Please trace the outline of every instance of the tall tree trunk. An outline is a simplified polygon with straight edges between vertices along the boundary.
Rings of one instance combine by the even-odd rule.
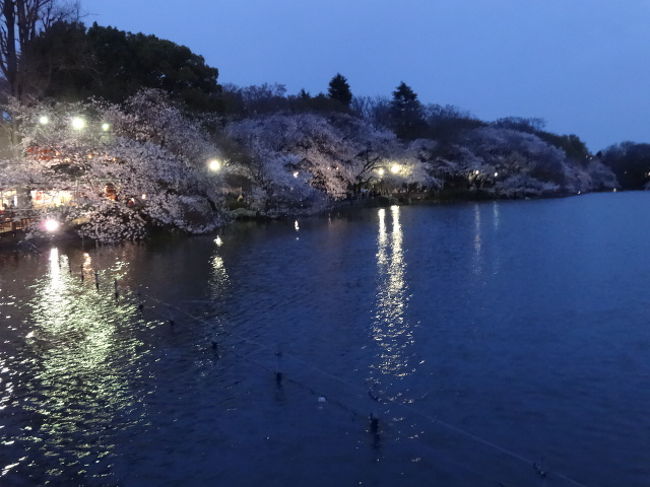
[[[14,96],[18,95],[18,85],[17,81],[18,63],[16,29],[16,8],[14,0],[4,0],[2,3],[2,14],[4,18],[2,20],[2,39],[0,39],[0,46],[2,53],[0,61],[0,67],[10,87],[10,93]]]

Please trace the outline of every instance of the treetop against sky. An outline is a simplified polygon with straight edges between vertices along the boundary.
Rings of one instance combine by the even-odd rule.
[[[432,2],[405,0],[397,4],[391,0],[311,0],[307,2],[254,0],[190,0],[178,9],[178,3],[167,0],[139,0],[135,9],[131,0],[83,0],[86,24],[95,21],[130,31],[152,33],[185,45],[206,58],[207,63],[220,69],[220,81],[245,85],[279,81],[295,94],[302,88],[313,93],[327,90],[326,82],[338,71],[346,76],[355,95],[389,94],[402,79],[415,89],[423,102],[458,105],[487,120],[512,115],[544,117],[551,131],[578,134],[595,151],[620,140],[648,141],[647,129],[650,98],[645,95],[650,81],[650,65],[645,61],[650,40],[650,3],[646,0],[547,0],[543,2],[512,0],[439,0]]]

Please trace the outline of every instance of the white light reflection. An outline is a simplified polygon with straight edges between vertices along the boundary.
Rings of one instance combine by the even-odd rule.
[[[223,302],[227,299],[228,295],[227,291],[230,289],[230,278],[224,262],[223,258],[215,252],[215,253],[211,260],[211,273],[209,283],[212,299],[215,304]],[[215,316],[215,322],[220,328],[222,321]]]
[[[393,399],[404,394],[403,389],[392,390],[395,382],[400,381],[412,374],[414,370],[407,352],[409,347],[413,344],[413,328],[406,316],[409,297],[403,246],[403,233],[400,221],[400,206],[391,206],[390,211],[392,226],[389,234],[386,222],[387,213],[385,209],[378,210],[378,248],[377,255],[378,282],[375,312],[372,327],[372,337],[379,350],[374,361],[370,366],[370,387],[376,395],[389,394]]]
[[[477,275],[482,273],[482,243],[481,222],[481,218],[480,205],[475,203],[474,208],[474,246],[473,271]]]
[[[499,202],[495,201],[492,203],[493,215],[493,225],[495,230],[498,230],[500,226],[500,207]]]
[[[147,326],[138,314],[137,301],[131,299],[127,290],[123,291],[119,301],[112,299],[113,287],[106,286],[96,289],[92,279],[80,280],[80,264],[88,276],[94,272],[91,256],[86,254],[75,260],[75,265],[70,265],[68,255],[62,255],[56,247],[50,249],[42,274],[30,287],[34,296],[25,303],[29,314],[26,325],[33,329],[25,335],[25,345],[20,352],[19,362],[24,369],[17,386],[19,393],[31,400],[19,402],[20,411],[28,417],[38,417],[38,427],[29,439],[40,444],[43,451],[52,451],[56,460],[75,461],[77,452],[59,451],[59,446],[71,438],[78,439],[79,443],[102,445],[85,460],[96,462],[112,450],[114,446],[102,443],[96,424],[115,425],[115,418],[122,418],[124,411],[139,407],[133,397],[125,371],[133,370],[132,365],[142,353],[142,344],[132,329],[141,326]],[[119,263],[110,272],[110,277],[121,280],[124,276]],[[23,457],[26,464],[34,460],[35,456]]]

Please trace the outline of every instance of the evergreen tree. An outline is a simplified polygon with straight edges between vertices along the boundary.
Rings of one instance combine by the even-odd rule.
[[[408,139],[416,138],[421,136],[426,125],[424,119],[423,107],[419,101],[416,93],[406,83],[402,82],[393,93],[393,97],[390,108],[391,122],[392,127],[398,137]]]
[[[221,106],[221,87],[217,84],[218,70],[206,64],[204,58],[194,53],[188,48],[152,35],[136,34],[94,24],[88,29],[80,22],[57,22],[31,40],[24,50],[25,70],[30,76],[24,85],[37,96],[70,99],[96,96],[114,102],[120,102],[144,88],[154,88],[166,91],[173,99],[184,102],[188,107],[198,110],[219,110]]]
[[[330,98],[339,102],[346,107],[350,106],[352,99],[352,95],[349,84],[347,80],[344,76],[339,73],[331,79],[329,85],[329,89],[328,94]]]

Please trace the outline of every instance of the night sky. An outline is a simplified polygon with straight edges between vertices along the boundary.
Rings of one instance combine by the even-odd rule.
[[[509,115],[543,117],[552,131],[579,134],[594,151],[624,139],[650,143],[650,61],[650,0],[183,0],[82,0],[86,21],[154,34],[188,46],[220,70],[220,82],[241,85],[282,82],[292,94],[304,88],[314,94],[326,90],[329,79],[338,71],[347,76],[356,95],[388,95],[401,80],[410,84],[425,102],[457,105],[487,120]]]

